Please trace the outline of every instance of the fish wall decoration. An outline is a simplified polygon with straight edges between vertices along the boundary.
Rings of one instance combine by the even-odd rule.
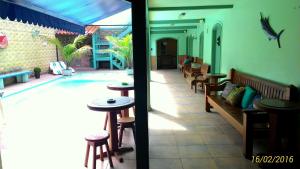
[[[262,13],[262,12],[260,13],[261,17],[260,19],[262,27],[264,31],[267,35],[269,40],[277,40],[278,46],[280,48],[281,48],[280,39],[280,37],[284,31],[284,29],[283,29],[278,33],[277,34],[271,26],[269,21],[269,17],[264,17]]]

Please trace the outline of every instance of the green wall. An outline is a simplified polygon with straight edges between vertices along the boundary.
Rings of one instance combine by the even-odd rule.
[[[204,56],[200,56],[200,35],[203,30],[203,24],[201,23],[199,23],[197,27],[197,29],[192,29],[187,31],[187,36],[191,36],[195,37],[193,39],[193,44],[192,49],[191,56],[196,57],[204,58],[202,57]]]
[[[300,52],[300,5],[299,0],[282,1],[282,0],[254,0],[250,1],[240,1],[236,2],[232,10],[225,11],[218,13],[213,16],[206,18],[206,22],[204,28],[205,34],[204,41],[204,60],[207,64],[211,62],[211,41],[212,29],[215,23],[219,22],[223,25],[222,46],[221,72],[227,73],[232,68],[233,68],[280,82],[300,86],[300,56],[298,56]],[[281,42],[282,48],[278,48],[277,42],[273,40],[269,41],[266,36],[261,27],[260,20],[260,11],[266,16],[270,16],[270,22],[276,32],[278,32],[282,29],[286,29],[285,30],[281,37]]]

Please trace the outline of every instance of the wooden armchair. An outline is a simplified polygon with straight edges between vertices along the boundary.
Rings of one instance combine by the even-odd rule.
[[[204,87],[204,83],[208,83],[207,72],[208,74],[210,70],[210,66],[207,64],[202,64],[200,70],[200,72],[195,74],[195,78],[192,80],[191,85],[191,89],[192,89],[194,85],[195,93],[197,92],[197,86],[199,83],[203,91]]]
[[[188,65],[184,65],[184,71],[183,69],[185,79],[187,77],[193,77],[197,74],[201,73],[201,68],[200,64],[201,66],[203,62],[201,58],[196,57],[192,58],[193,62],[192,63]],[[200,66],[196,68],[193,68],[192,64],[197,64]]]

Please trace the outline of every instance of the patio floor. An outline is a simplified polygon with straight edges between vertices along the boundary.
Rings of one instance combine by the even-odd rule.
[[[200,91],[196,94],[190,88],[184,78],[182,73],[177,70],[164,70],[152,72],[151,93],[151,103],[154,110],[149,113],[149,122],[150,134],[149,138],[150,144],[150,168],[153,169],[238,169],[259,168],[247,160],[243,158],[241,150],[242,139],[239,133],[217,113],[209,113],[205,112],[204,103],[204,95]]]
[[[258,168],[249,161],[244,159],[241,152],[241,137],[237,131],[216,113],[206,113],[204,109],[204,98],[203,93],[199,93],[195,94],[189,87],[182,75],[179,71],[175,70],[151,71],[151,104],[153,111],[149,112],[149,124],[150,164],[150,169],[239,169]],[[67,91],[62,94],[69,94],[76,98],[71,104],[60,99],[61,93],[54,96],[57,100],[55,103],[45,103],[41,101],[35,104],[40,104],[39,107],[21,107],[9,114],[7,118],[7,137],[3,144],[4,146],[1,151],[4,169],[14,169],[21,168],[42,169],[62,168],[85,169],[83,165],[86,145],[86,143],[83,138],[89,131],[97,131],[102,128],[104,120],[104,113],[93,112],[86,109],[86,101],[100,94],[119,95],[118,91],[113,93],[102,87],[103,88],[95,88],[90,92],[86,92],[83,97],[78,98],[77,95],[82,95],[80,89],[72,94]],[[135,152],[123,154],[124,163],[120,163],[113,158],[115,169],[135,169]],[[124,133],[123,144],[134,146],[131,130],[127,129]],[[97,164],[97,169],[110,169],[107,160],[102,162],[98,159]],[[61,107],[70,107],[66,110]],[[111,77],[107,73],[106,77]],[[129,95],[133,96],[132,91]],[[12,107],[6,109],[15,109]],[[89,169],[92,166],[90,162]]]
[[[15,93],[17,93],[25,89],[31,88],[31,87],[43,84],[53,80],[58,79],[63,76],[59,75],[47,74],[42,74],[40,78],[39,79],[35,79],[34,77],[29,78],[29,81],[25,83],[17,83],[7,86],[3,87],[5,88],[1,90],[4,91],[4,97],[7,96],[11,95]]]

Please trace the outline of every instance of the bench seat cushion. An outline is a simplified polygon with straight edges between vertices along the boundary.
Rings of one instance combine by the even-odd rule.
[[[241,108],[232,106],[233,105],[228,104],[224,98],[221,98],[223,97],[218,95],[214,96],[216,95],[212,95],[210,96],[209,97],[209,98],[223,109],[228,113],[236,120],[241,124],[243,124],[243,113]]]

